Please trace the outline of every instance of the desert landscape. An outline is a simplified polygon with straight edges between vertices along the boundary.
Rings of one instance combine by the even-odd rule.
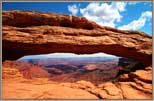
[[[84,17],[45,12],[40,12],[17,10],[12,10],[10,11],[2,11],[2,62],[3,60],[2,69],[2,99],[152,99],[152,37],[143,32],[130,30],[121,30],[111,27],[101,26],[92,21],[88,20]],[[80,55],[83,54],[89,54],[98,53],[101,52],[117,56],[117,58],[94,57],[78,58],[47,58],[27,59],[21,57],[32,55],[55,53],[72,53]]]

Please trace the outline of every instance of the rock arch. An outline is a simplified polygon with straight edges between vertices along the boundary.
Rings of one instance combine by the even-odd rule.
[[[72,16],[71,21],[69,15],[63,15],[52,13],[24,11],[2,11],[2,25],[3,23],[2,32],[2,54],[3,60],[7,59],[12,60],[19,58],[25,55],[40,54],[59,52],[70,52],[80,54],[86,53],[87,54],[102,52],[110,54],[124,57],[131,58],[143,63],[145,65],[152,65],[152,37],[142,32],[135,31],[121,30],[115,29],[113,28],[100,26],[93,22],[89,21],[83,17],[78,17]],[[66,21],[69,26],[60,26]]]

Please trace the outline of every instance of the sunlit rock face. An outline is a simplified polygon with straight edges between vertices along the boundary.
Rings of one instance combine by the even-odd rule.
[[[147,67],[143,70],[137,70],[133,72],[123,75],[120,76],[120,80],[116,82],[110,82],[112,81],[99,83],[98,85],[93,85],[95,84],[86,80],[80,80],[72,83],[70,82],[63,83],[65,82],[59,83],[55,82],[48,77],[48,73],[43,70],[39,67],[32,65],[19,62],[11,61],[5,61],[3,64],[2,75],[3,79],[2,90],[2,98],[5,99],[152,99],[152,67]],[[36,75],[40,77],[47,77],[45,78],[36,78]],[[23,72],[23,69],[25,69],[25,72]],[[96,75],[92,75],[95,77],[96,79]],[[33,78],[28,78],[31,77]]]
[[[148,65],[152,64],[152,38],[146,34],[142,32],[134,31],[127,31],[115,29],[113,28],[100,26],[93,22],[89,21],[83,17],[78,17],[67,15],[58,14],[52,13],[39,12],[23,11],[2,11],[2,20],[3,24],[2,31],[3,39],[2,37],[3,46],[2,44],[3,54],[3,61],[7,59],[10,60],[14,60],[26,55],[39,54],[43,54],[59,52],[64,52],[62,53],[68,52],[80,54],[89,54],[93,53],[102,52],[119,56],[133,59],[143,63],[144,65]]]

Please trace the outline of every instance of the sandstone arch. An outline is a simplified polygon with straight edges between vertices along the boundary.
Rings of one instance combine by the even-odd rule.
[[[128,31],[120,30],[108,27],[104,27],[100,26],[93,22],[89,21],[83,17],[76,17],[74,16],[70,19],[69,15],[63,15],[51,13],[36,12],[26,11],[3,11],[2,16],[2,24],[3,22],[2,33],[3,37],[2,38],[2,54],[3,60],[7,59],[12,60],[19,58],[25,55],[40,54],[59,52],[70,52],[80,54],[86,53],[89,54],[93,53],[102,52],[114,55],[130,58],[137,60],[141,62],[146,65],[152,65],[152,39],[153,38],[142,32],[134,31]],[[68,26],[63,26],[64,22],[67,22]]]

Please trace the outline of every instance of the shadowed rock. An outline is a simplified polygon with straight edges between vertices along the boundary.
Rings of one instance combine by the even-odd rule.
[[[80,54],[89,54],[93,53],[102,52],[110,54],[133,59],[143,63],[145,65],[152,65],[152,39],[153,38],[142,32],[134,31],[119,30],[113,28],[100,26],[93,22],[89,21],[83,17],[77,17],[69,15],[64,15],[52,13],[35,12],[29,11],[3,11],[2,16],[2,21],[3,25],[2,29],[3,41],[3,60],[14,60],[19,58],[25,55],[40,54],[52,53],[59,52],[70,52]]]

